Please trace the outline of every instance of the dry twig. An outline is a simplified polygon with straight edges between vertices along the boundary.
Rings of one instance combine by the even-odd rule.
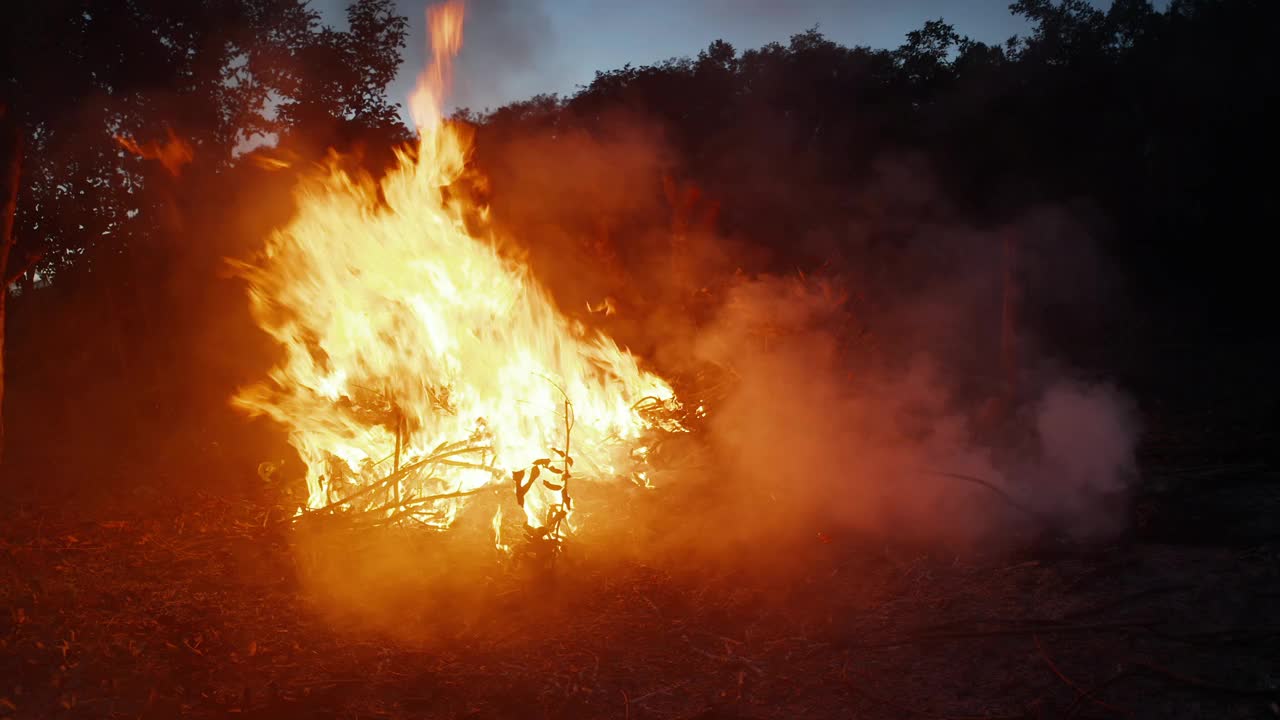
[[[931,470],[924,471],[937,476],[947,477],[964,481],[984,487],[997,495],[1013,508],[1044,524],[1050,524],[1050,519],[1046,515],[1016,500],[1006,491],[990,481],[978,477],[945,471]]]
[[[1087,696],[1087,693],[1061,671],[1049,656],[1045,650],[1038,635],[1033,634],[1033,639],[1040,656],[1049,668],[1059,679],[1076,693],[1078,702]],[[1089,697],[1091,702],[1112,712],[1125,715],[1132,714],[1129,710],[1112,705],[1098,699]]]

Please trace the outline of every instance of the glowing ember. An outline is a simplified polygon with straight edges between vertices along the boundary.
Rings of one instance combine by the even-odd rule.
[[[233,402],[250,412],[270,416],[289,428],[291,440],[307,466],[308,507],[369,511],[387,520],[411,519],[448,527],[467,496],[491,487],[517,488],[528,525],[556,539],[564,532],[572,502],[569,477],[613,478],[631,472],[636,462],[631,453],[648,423],[636,408],[675,403],[670,387],[610,340],[564,318],[526,268],[468,232],[463,218],[468,208],[441,191],[462,172],[467,145],[439,113],[450,57],[461,45],[462,7],[453,3],[429,11],[435,58],[411,102],[421,137],[416,152],[400,153],[398,166],[378,182],[333,168],[300,186],[296,217],[270,237],[261,256],[239,266],[250,285],[251,308],[260,326],[280,342],[285,354],[266,382],[240,392]],[[501,547],[500,517],[494,517],[495,539]]]

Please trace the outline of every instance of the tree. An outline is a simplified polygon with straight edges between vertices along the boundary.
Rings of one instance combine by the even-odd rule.
[[[892,265],[914,226],[962,223],[993,231],[1044,205],[1080,207],[1128,278],[1133,297],[1151,297],[1153,332],[1183,332],[1188,323],[1241,333],[1267,321],[1250,308],[1268,307],[1268,265],[1247,260],[1256,228],[1270,225],[1270,184],[1250,181],[1274,154],[1276,111],[1262,79],[1276,76],[1278,55],[1269,49],[1280,5],[1266,0],[1173,0],[1158,11],[1150,0],[1117,0],[1104,9],[1084,0],[1017,0],[1010,9],[1029,23],[1027,35],[992,44],[975,41],[941,19],[930,20],[891,50],[842,46],[814,28],[782,41],[741,51],[717,42],[695,56],[601,71],[576,94],[553,103],[516,103],[474,120],[478,124],[476,160],[494,187],[494,217],[529,236],[532,228],[554,226],[590,233],[596,204],[513,203],[502,198],[521,193],[520,172],[502,151],[529,137],[585,135],[600,143],[638,125],[660,139],[661,172],[637,179],[635,165],[618,164],[617,181],[642,208],[661,206],[663,174],[694,183],[722,205],[718,230],[750,247],[741,260],[755,269],[813,267],[843,259],[860,269]],[[635,213],[606,233],[626,266],[639,267],[666,219]],[[932,186],[907,178],[889,192],[882,173],[885,163],[919,167]],[[1058,312],[1028,292],[1017,309],[1030,325],[1038,312]],[[556,168],[555,159],[533,157],[523,164]],[[912,205],[918,195],[936,200]],[[555,237],[532,239],[554,246]]]
[[[127,336],[115,345],[144,359],[169,342],[165,334],[183,325],[163,297],[170,265],[188,249],[194,234],[179,222],[202,204],[210,189],[229,178],[244,142],[254,137],[316,138],[317,146],[372,134],[378,146],[408,136],[384,90],[399,65],[407,20],[393,12],[392,0],[354,0],[348,9],[348,29],[327,28],[305,0],[199,0],[177,3],[160,0],[108,3],[80,0],[51,0],[6,7],[0,30],[0,101],[11,136],[24,148],[20,187],[8,187],[5,247],[10,277],[16,257],[40,257],[28,275],[83,293],[97,293]],[[122,149],[116,138],[124,135],[144,144],[171,134],[191,147],[193,159],[180,184],[148,162]],[[6,168],[18,168],[17,154],[5,147]],[[310,60],[327,56],[333,61],[313,69]]]
[[[4,439],[4,418],[2,410],[4,401],[5,379],[4,366],[5,312],[10,283],[9,260],[14,243],[14,220],[21,166],[21,137],[5,105],[0,105],[0,173],[0,223],[0,351],[0,463],[3,463]]]

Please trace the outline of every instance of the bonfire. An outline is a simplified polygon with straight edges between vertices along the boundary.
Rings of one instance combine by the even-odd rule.
[[[342,170],[338,159],[300,184],[296,216],[271,236],[259,256],[237,264],[247,281],[255,320],[279,343],[284,356],[266,381],[237,393],[234,404],[282,423],[306,467],[306,513],[351,513],[389,523],[418,523],[448,529],[470,497],[509,489],[509,501],[521,507],[530,538],[558,544],[571,529],[575,480],[628,478],[644,484],[645,433],[680,429],[672,414],[679,406],[670,385],[609,338],[565,317],[519,259],[504,255],[485,226],[485,208],[472,207],[447,189],[463,175],[468,155],[468,138],[442,116],[452,57],[461,47],[463,8],[458,2],[433,7],[428,16],[434,55],[409,104],[419,133],[417,145],[399,150],[397,166],[379,180]],[[502,548],[500,504],[493,523]]]

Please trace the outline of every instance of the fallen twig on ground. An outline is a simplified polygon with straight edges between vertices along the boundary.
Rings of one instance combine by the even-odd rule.
[[[712,660],[723,663],[733,665],[740,665],[750,670],[759,677],[763,677],[765,672],[745,657],[734,655],[718,655],[701,649],[695,646],[687,636],[681,637],[685,642],[695,653]]]
[[[632,704],[638,705],[653,697],[671,692],[687,685],[692,681],[684,680],[679,682],[675,683],[656,689],[629,701]]]
[[[945,471],[931,470],[924,470],[929,474],[956,479],[976,484],[989,490],[997,495],[1013,508],[1046,525],[1051,524],[1051,519],[1045,514],[1026,505],[1015,499],[1005,490],[990,481],[978,477]]]
[[[1075,692],[1078,700],[1085,697],[1086,693],[1073,681],[1062,672],[1048,655],[1043,646],[1038,635],[1033,634],[1033,639],[1039,654],[1054,675]],[[1128,715],[1132,713],[1127,709],[1118,707],[1092,697],[1088,700],[1100,707],[1119,714]]]

